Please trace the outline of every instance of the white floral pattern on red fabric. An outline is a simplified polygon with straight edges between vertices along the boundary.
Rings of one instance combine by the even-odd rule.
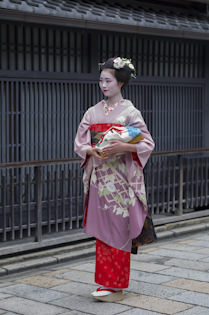
[[[112,247],[103,242],[96,238],[96,259],[95,278],[95,282],[101,285],[106,287],[122,289],[127,288],[129,284],[130,270],[130,252],[123,251]]]

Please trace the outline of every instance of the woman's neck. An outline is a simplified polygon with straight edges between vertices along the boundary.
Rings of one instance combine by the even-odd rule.
[[[119,101],[123,99],[122,94],[120,93],[111,97],[108,97],[107,101],[107,105],[110,106],[112,106],[119,102]]]

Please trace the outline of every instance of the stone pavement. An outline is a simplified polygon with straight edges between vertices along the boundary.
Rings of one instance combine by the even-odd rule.
[[[149,315],[170,314],[193,315],[209,315],[209,232],[203,231],[198,233],[160,241],[141,248],[139,255],[132,255],[132,265],[130,286],[125,292],[124,300],[116,303],[104,303],[93,300],[90,294],[96,287],[94,280],[94,258],[85,258],[69,263],[58,264],[0,277],[0,314],[9,315],[80,315],[85,314],[112,315],[116,314],[127,315]]]

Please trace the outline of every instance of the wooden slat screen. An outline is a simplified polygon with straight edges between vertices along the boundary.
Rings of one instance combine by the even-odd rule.
[[[102,97],[99,91],[98,82],[54,81],[42,81],[32,80],[28,81],[20,80],[0,80],[0,87],[2,104],[1,113],[1,124],[0,128],[1,132],[0,154],[2,162],[32,160],[70,157],[74,157],[73,144],[77,127],[86,109],[90,106],[94,105]],[[141,82],[129,86],[123,96],[131,99],[136,107],[140,109],[156,143],[157,150],[169,150],[198,147],[202,147],[202,126],[203,86],[198,86],[178,84],[173,85],[153,83],[149,84]]]
[[[29,25],[2,22],[0,25],[0,70],[23,71],[69,72],[76,73],[90,72],[91,66],[91,58],[89,46],[91,39],[89,33],[86,31],[63,29],[58,27],[46,26]]]
[[[131,58],[136,67],[138,77],[145,76],[179,78],[205,78],[205,44],[201,42],[181,39],[154,38],[131,34],[116,34],[108,32],[96,33],[91,31],[40,25],[20,24],[0,22],[0,70],[23,71],[90,73],[92,70],[92,55],[95,62],[102,62],[113,56],[119,56]],[[97,41],[94,47],[98,48],[92,50],[91,44],[92,40]]]
[[[105,34],[100,34],[98,43],[99,59],[101,62],[107,60],[109,57],[116,56],[131,58],[135,66],[138,77],[148,76],[153,77],[188,78],[205,78],[205,44],[187,40],[155,38],[149,38],[138,35],[128,34],[119,34],[107,33]]]
[[[1,102],[2,106],[0,110],[1,116],[0,136],[1,134],[0,150],[1,162],[46,159],[62,157],[69,157],[73,156],[73,143],[77,127],[84,112],[88,107],[95,103],[99,97],[99,92],[97,83],[70,82],[30,80],[31,81],[19,80],[0,80]],[[90,99],[89,90],[91,90],[92,94]]]
[[[157,151],[182,149],[187,148],[197,148],[202,146],[203,134],[203,115],[204,93],[204,85],[198,84],[195,87],[193,84],[177,83],[170,84],[153,82],[149,83],[140,82],[129,86],[128,87],[125,94],[126,97],[131,99],[135,106],[141,110],[148,127],[150,130],[155,141]]]

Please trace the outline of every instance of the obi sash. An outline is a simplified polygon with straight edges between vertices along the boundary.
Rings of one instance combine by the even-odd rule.
[[[123,125],[114,123],[100,123],[96,124],[92,124],[89,128],[91,135],[91,145],[94,146],[95,146],[100,139],[110,127],[115,126],[120,127],[124,127]],[[138,163],[141,168],[142,166],[140,160],[139,160],[136,152],[132,152],[132,156],[133,160],[137,162]]]
[[[110,123],[100,123],[96,124],[92,124],[89,129],[91,134],[91,145],[94,146],[95,146],[100,139],[105,133],[108,129],[112,127],[113,126],[122,127],[124,126],[120,124]]]

